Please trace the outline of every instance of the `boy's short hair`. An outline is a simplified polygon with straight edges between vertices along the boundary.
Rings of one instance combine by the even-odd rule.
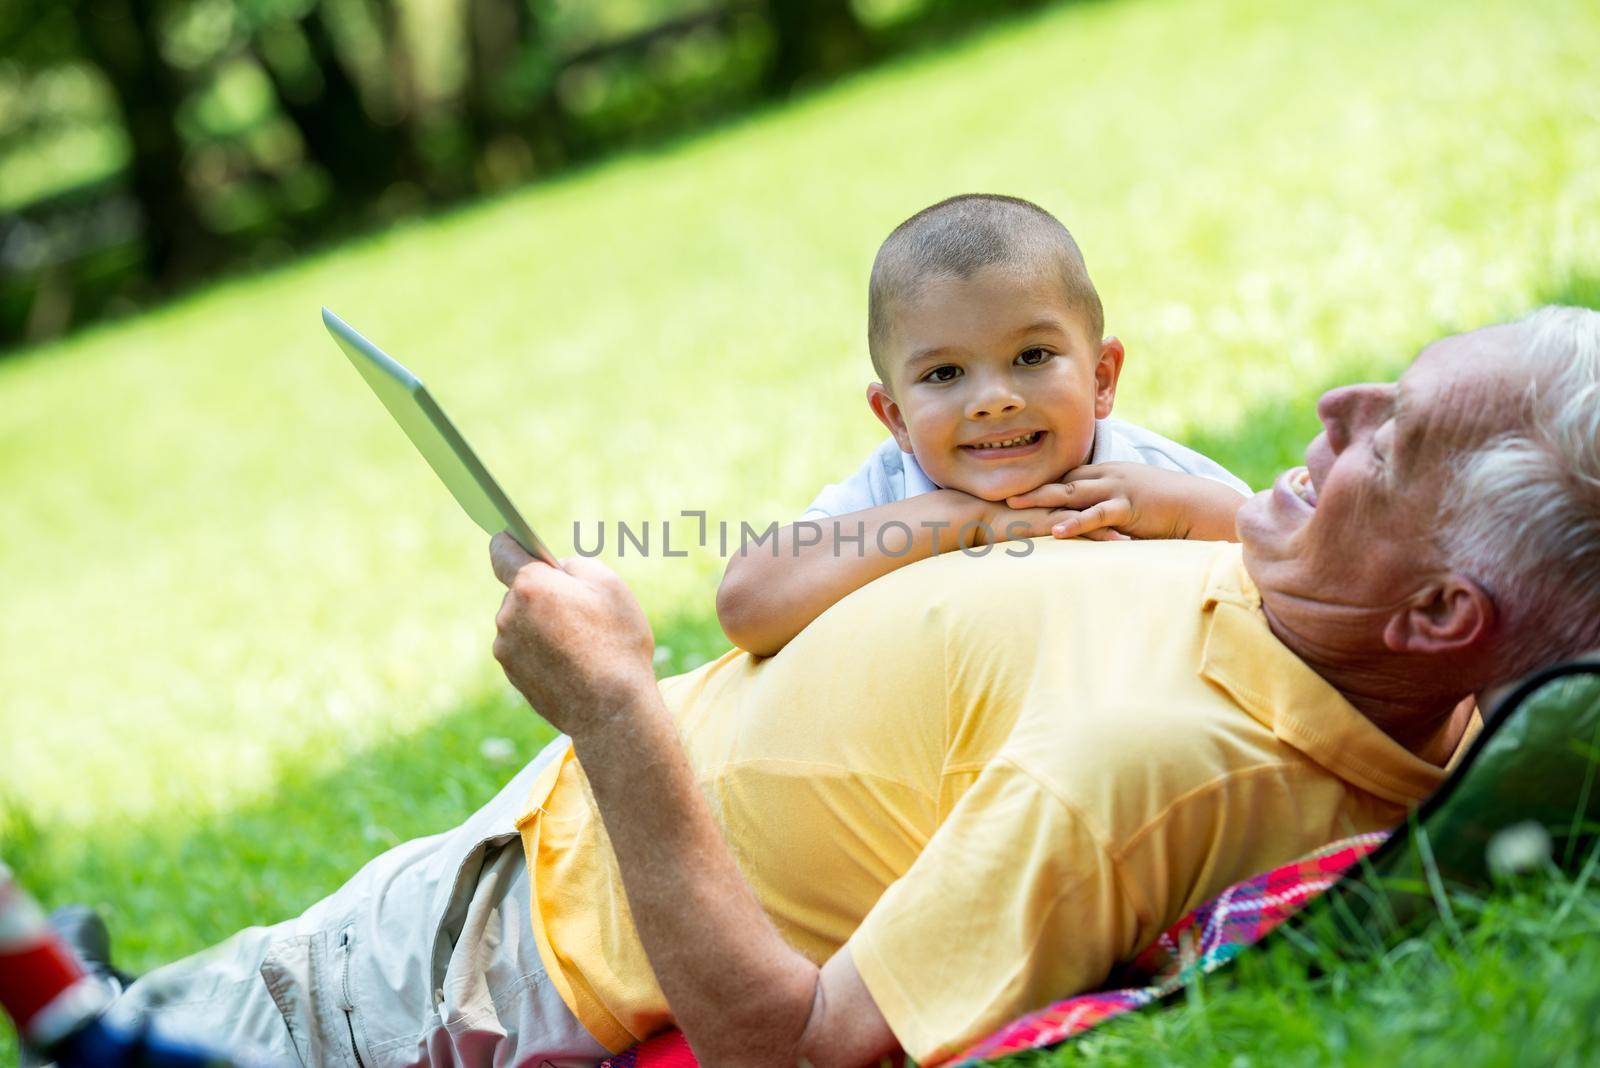
[[[869,287],[869,352],[879,380],[889,384],[881,353],[887,340],[893,304],[913,294],[924,281],[938,277],[969,278],[982,268],[997,263],[1053,267],[1058,271],[1070,306],[1085,315],[1091,342],[1099,342],[1104,330],[1103,306],[1088,274],[1081,251],[1067,228],[1046,210],[1022,198],[990,194],[965,194],[943,200],[914,214],[895,228],[881,246],[874,261]]]

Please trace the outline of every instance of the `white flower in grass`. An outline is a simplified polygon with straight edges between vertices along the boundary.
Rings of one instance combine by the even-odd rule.
[[[479,746],[480,755],[485,761],[494,764],[501,764],[508,763],[516,757],[516,748],[512,740],[502,737],[493,736],[483,739]]]
[[[653,664],[657,667],[663,666],[671,661],[673,654],[673,650],[668,646],[661,645],[656,647],[653,654]]]
[[[1486,858],[1490,872],[1497,877],[1509,877],[1541,867],[1550,860],[1552,853],[1552,841],[1546,828],[1536,821],[1525,821],[1504,828],[1493,835],[1486,848]]]

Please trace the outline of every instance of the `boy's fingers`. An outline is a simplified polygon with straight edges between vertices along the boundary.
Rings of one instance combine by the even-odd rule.
[[[1110,473],[1106,464],[1089,464],[1068,471],[1063,477],[1062,482],[1079,482],[1104,478]]]
[[[1116,495],[1120,489],[1112,479],[1101,477],[1077,477],[1061,483],[1047,484],[1023,494],[1007,498],[1007,504],[1014,509],[1020,509],[1041,507],[1082,509]],[[1093,472],[1093,468],[1080,468],[1074,475],[1080,472]]]
[[[1007,498],[1006,504],[1013,509],[1020,510],[1034,508],[1059,508],[1069,504],[1073,489],[1072,484],[1046,484],[1026,493]]]
[[[1102,477],[1094,478],[1077,478],[1068,483],[1071,488],[1071,507],[1080,510],[1085,510],[1092,505],[1107,501],[1121,495],[1122,491],[1118,483],[1111,479]]]
[[[1017,509],[995,528],[993,536],[996,540],[1013,540],[1023,538],[1043,536],[1051,533],[1051,529],[1058,513],[1046,508],[1031,508],[1029,509]]]
[[[1052,533],[1059,537],[1079,537],[1104,528],[1113,528],[1130,523],[1132,518],[1131,503],[1124,496],[1098,502],[1088,508],[1065,515],[1053,526]]]
[[[1085,479],[1043,486],[1028,493],[1007,499],[1008,505],[1015,509],[1042,507],[1057,509],[1067,508],[1080,511],[1117,495],[1119,490],[1116,484],[1108,479]]]

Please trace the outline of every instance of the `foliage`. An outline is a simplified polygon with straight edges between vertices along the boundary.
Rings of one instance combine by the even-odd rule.
[[[1258,485],[1300,453],[1321,388],[1363,375],[1393,375],[1422,343],[1556,299],[1593,300],[1600,259],[1600,84],[1591,75],[1600,22],[1593,5],[1363,1],[1280,12],[1238,0],[1184,6],[1136,0],[1061,9],[866,75],[761,117],[381,234],[257,278],[226,283],[147,314],[0,363],[0,590],[0,736],[4,741],[0,850],[48,903],[87,899],[106,908],[127,963],[138,969],[192,950],[236,927],[297,912],[384,844],[455,822],[512,770],[479,754],[491,735],[531,753],[541,728],[510,699],[487,653],[496,589],[479,539],[331,347],[316,314],[324,302],[416,367],[549,539],[568,544],[572,521],[658,520],[695,508],[735,524],[790,517],[880,440],[865,406],[864,279],[878,240],[906,214],[945,195],[978,188],[1029,196],[1059,213],[1078,236],[1129,357],[1117,413],[1206,448]],[[1284,1011],[1265,973],[1252,972],[1224,1050],[1284,1049],[1307,1024],[1371,1050],[1439,1020],[1464,1060],[1477,946],[1431,974],[1361,972],[1344,998],[1329,979]],[[696,547],[686,559],[611,558],[642,596],[675,672],[721,650],[711,599],[722,561]],[[1481,956],[1528,970],[1490,985],[1509,1000],[1571,980],[1576,998],[1599,990],[1580,961],[1563,970],[1565,934]],[[1491,904],[1508,947],[1539,907]],[[1127,1026],[1201,1029],[1211,1017],[1197,1009]],[[1415,995],[1416,1014],[1384,1016],[1385,1000]],[[1578,1042],[1588,1019],[1550,1039]],[[1567,1012],[1529,1020],[1566,1029]]]
[[[906,27],[948,29],[1034,0],[979,5],[968,0],[919,0],[861,18],[849,0],[121,0],[14,0],[0,11],[0,205],[19,214],[0,220],[0,341],[44,338],[120,305],[136,305],[211,275],[217,268],[277,262],[297,248],[550,174],[581,160],[689,129],[837,75],[917,38]]]

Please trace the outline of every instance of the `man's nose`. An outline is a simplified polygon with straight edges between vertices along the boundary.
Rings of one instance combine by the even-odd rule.
[[[1381,413],[1387,410],[1391,386],[1373,383],[1364,383],[1335,388],[1325,393],[1319,400],[1317,408],[1319,418],[1324,425],[1329,446],[1335,453],[1341,452],[1361,429],[1381,422]]]
[[[1019,411],[1026,405],[1021,394],[1004,377],[997,376],[988,379],[981,383],[967,406],[967,417],[971,419],[987,418]]]

